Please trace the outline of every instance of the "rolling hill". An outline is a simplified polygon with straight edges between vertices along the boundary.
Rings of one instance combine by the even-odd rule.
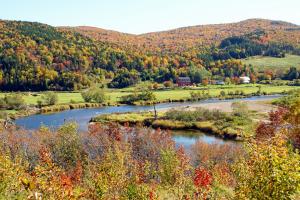
[[[84,26],[68,28],[99,41],[111,42],[116,43],[122,46],[137,48],[141,50],[158,51],[181,52],[191,48],[197,48],[204,45],[218,45],[226,38],[234,36],[241,36],[246,35],[262,43],[274,42],[278,42],[295,45],[300,45],[300,26],[286,22],[262,19],[249,19],[242,22],[222,24],[204,25],[185,27],[167,31],[148,33],[139,35],[127,34],[114,31],[111,31],[93,27],[82,27]]]

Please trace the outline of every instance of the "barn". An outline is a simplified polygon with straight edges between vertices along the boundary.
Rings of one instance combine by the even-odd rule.
[[[177,79],[177,83],[179,87],[188,86],[192,85],[190,77],[178,77]]]

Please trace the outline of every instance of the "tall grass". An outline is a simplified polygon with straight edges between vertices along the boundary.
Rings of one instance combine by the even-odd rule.
[[[74,109],[87,108],[100,107],[104,105],[100,103],[76,103],[74,104],[64,104],[60,105],[46,106],[41,108],[40,111],[41,113],[56,112],[60,111]]]
[[[180,110],[172,109],[166,112],[165,117],[166,119],[179,121],[190,122],[202,121],[217,120],[226,118],[228,116],[226,113],[222,112],[219,110],[210,110],[203,108],[197,108],[194,110]]]

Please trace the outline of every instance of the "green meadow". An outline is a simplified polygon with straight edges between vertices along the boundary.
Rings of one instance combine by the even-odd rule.
[[[271,94],[287,92],[296,89],[300,89],[300,87],[294,86],[278,86],[268,85],[250,84],[248,85],[233,85],[217,86],[213,86],[186,88],[177,88],[171,89],[153,90],[153,91],[158,101],[166,101],[170,100],[173,101],[184,100],[190,97],[190,92],[194,91],[203,91],[208,92],[211,97],[218,97],[223,90],[225,93],[239,91],[243,91],[244,94],[251,94],[257,92],[261,86],[261,92],[265,92],[267,94]],[[71,102],[80,103],[84,102],[80,92],[57,92],[58,96],[58,104],[68,104]],[[117,103],[123,95],[127,95],[133,92],[135,88],[125,89],[107,89],[106,94],[110,103]],[[40,100],[44,92],[22,92],[23,97],[27,105],[37,105],[38,100]],[[0,93],[0,97],[10,94],[11,93]]]
[[[248,65],[249,63],[260,70],[269,69],[284,69],[286,70],[290,68],[291,67],[295,67],[300,68],[300,56],[296,55],[286,55],[286,57],[282,58],[269,57],[261,56],[256,56],[247,58],[242,60],[243,63]]]

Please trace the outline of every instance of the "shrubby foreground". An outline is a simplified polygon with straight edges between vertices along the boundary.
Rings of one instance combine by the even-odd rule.
[[[256,138],[246,143],[245,148],[241,145],[217,144],[208,144],[198,141],[188,150],[176,146],[169,132],[138,127],[132,128],[119,126],[112,124],[91,126],[88,132],[78,133],[76,123],[67,123],[56,131],[52,131],[45,127],[41,127],[39,131],[27,131],[14,127],[2,128],[0,136],[0,199],[295,199],[299,198],[300,178],[300,157],[297,148],[299,144],[299,102],[295,101],[288,107],[270,114],[270,120],[258,126]]]

